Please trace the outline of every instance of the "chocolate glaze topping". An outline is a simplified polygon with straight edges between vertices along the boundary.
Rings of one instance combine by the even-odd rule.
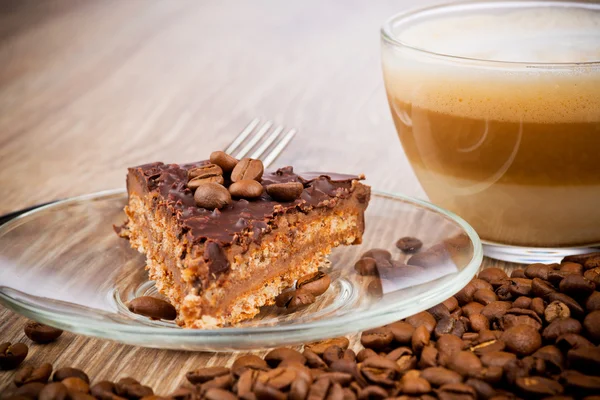
[[[174,164],[153,163],[130,168],[130,173],[142,180],[141,185],[146,185],[149,191],[159,194],[158,201],[167,206],[175,216],[189,242],[196,244],[208,241],[218,244],[218,248],[212,244],[206,247],[204,257],[208,260],[218,260],[217,253],[222,254],[222,248],[234,244],[242,245],[246,249],[251,241],[260,241],[262,235],[269,232],[276,216],[295,209],[301,212],[307,212],[314,208],[333,207],[339,198],[349,197],[353,180],[365,179],[360,176],[313,172],[295,174],[292,167],[281,168],[274,172],[265,172],[261,182],[264,187],[272,183],[301,182],[305,189],[300,198],[291,202],[281,202],[273,200],[265,191],[260,198],[250,201],[244,199],[234,200],[231,204],[220,210],[209,210],[196,206],[192,191],[186,187],[188,170],[210,162],[202,161],[196,163],[180,165]],[[210,268],[212,272],[221,272],[228,268],[218,262],[212,262]]]

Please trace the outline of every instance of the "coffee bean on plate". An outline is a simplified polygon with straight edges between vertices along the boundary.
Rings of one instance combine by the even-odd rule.
[[[359,275],[368,276],[373,276],[378,274],[376,259],[369,257],[362,257],[355,263],[354,267],[356,271]]]
[[[175,307],[163,300],[149,296],[142,296],[134,299],[129,302],[128,307],[131,312],[145,316],[151,319],[157,319],[172,320],[176,319],[177,315]]]
[[[328,274],[318,271],[317,272],[303,276],[297,280],[296,287],[309,293],[315,296],[318,296],[326,292],[330,284],[331,280]]]
[[[232,203],[231,193],[222,185],[215,182],[202,182],[196,189],[194,195],[194,199],[197,206],[208,209],[220,209]]]
[[[421,249],[423,244],[418,238],[406,236],[401,238],[396,241],[396,247],[405,253],[413,253]]]
[[[262,161],[248,158],[244,158],[236,164],[231,173],[231,181],[236,182],[247,179],[259,181],[261,180],[264,171],[264,167]]]
[[[289,310],[296,310],[314,303],[316,301],[316,297],[311,293],[301,289],[293,291],[293,294],[287,303],[285,307]]]
[[[232,196],[237,198],[254,199],[260,197],[263,192],[263,187],[260,183],[255,180],[244,179],[233,183],[229,187],[229,191]]]
[[[284,202],[288,202],[293,201],[299,198],[303,192],[304,188],[303,184],[299,182],[289,182],[285,183],[280,183],[270,184],[266,186],[266,191],[274,200]]]
[[[238,162],[239,161],[235,158],[222,151],[215,151],[211,153],[209,158],[211,163],[215,164],[221,168],[223,172],[229,173],[233,171]]]
[[[0,370],[9,370],[17,368],[24,360],[28,353],[28,348],[24,343],[19,343],[11,344],[10,342],[0,343]]]
[[[63,332],[62,330],[49,326],[33,321],[28,321],[24,327],[24,331],[27,337],[33,341],[37,343],[42,344],[49,343],[57,339]]]

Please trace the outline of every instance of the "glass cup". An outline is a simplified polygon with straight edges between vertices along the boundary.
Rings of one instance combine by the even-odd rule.
[[[474,227],[484,241],[486,256],[513,262],[553,262],[567,254],[583,253],[600,244],[600,5],[586,2],[532,1],[476,1],[437,6],[392,16],[382,27],[382,59],[385,84],[390,108],[400,141],[415,173],[431,201],[460,215]]]

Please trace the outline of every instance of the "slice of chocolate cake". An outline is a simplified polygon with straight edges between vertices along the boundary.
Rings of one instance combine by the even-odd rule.
[[[273,304],[276,296],[301,276],[314,272],[334,246],[361,243],[364,227],[364,212],[370,199],[370,188],[358,181],[364,177],[324,173],[296,174],[290,166],[263,175],[261,161],[245,159],[240,162],[217,151],[210,158],[220,166],[207,161],[183,165],[156,163],[130,168],[127,176],[128,204],[125,208],[128,219],[120,234],[129,239],[132,247],[145,254],[150,277],[178,310],[178,324],[188,328],[212,328],[230,325],[255,316],[261,306]]]

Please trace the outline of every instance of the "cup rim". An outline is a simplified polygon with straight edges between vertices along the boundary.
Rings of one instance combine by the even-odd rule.
[[[581,1],[549,0],[465,0],[412,9],[394,14],[385,21],[380,30],[382,40],[392,45],[429,56],[456,62],[462,62],[483,63],[489,66],[501,67],[506,66],[518,66],[532,68],[568,69],[575,67],[587,67],[600,66],[600,60],[577,62],[543,62],[498,60],[461,56],[427,50],[427,49],[414,46],[399,39],[393,32],[393,26],[396,22],[440,11],[447,12],[457,9],[475,7],[479,6],[483,9],[490,9],[508,5],[516,5],[521,7],[546,5],[564,7],[576,7],[600,11],[600,4],[596,3]]]

